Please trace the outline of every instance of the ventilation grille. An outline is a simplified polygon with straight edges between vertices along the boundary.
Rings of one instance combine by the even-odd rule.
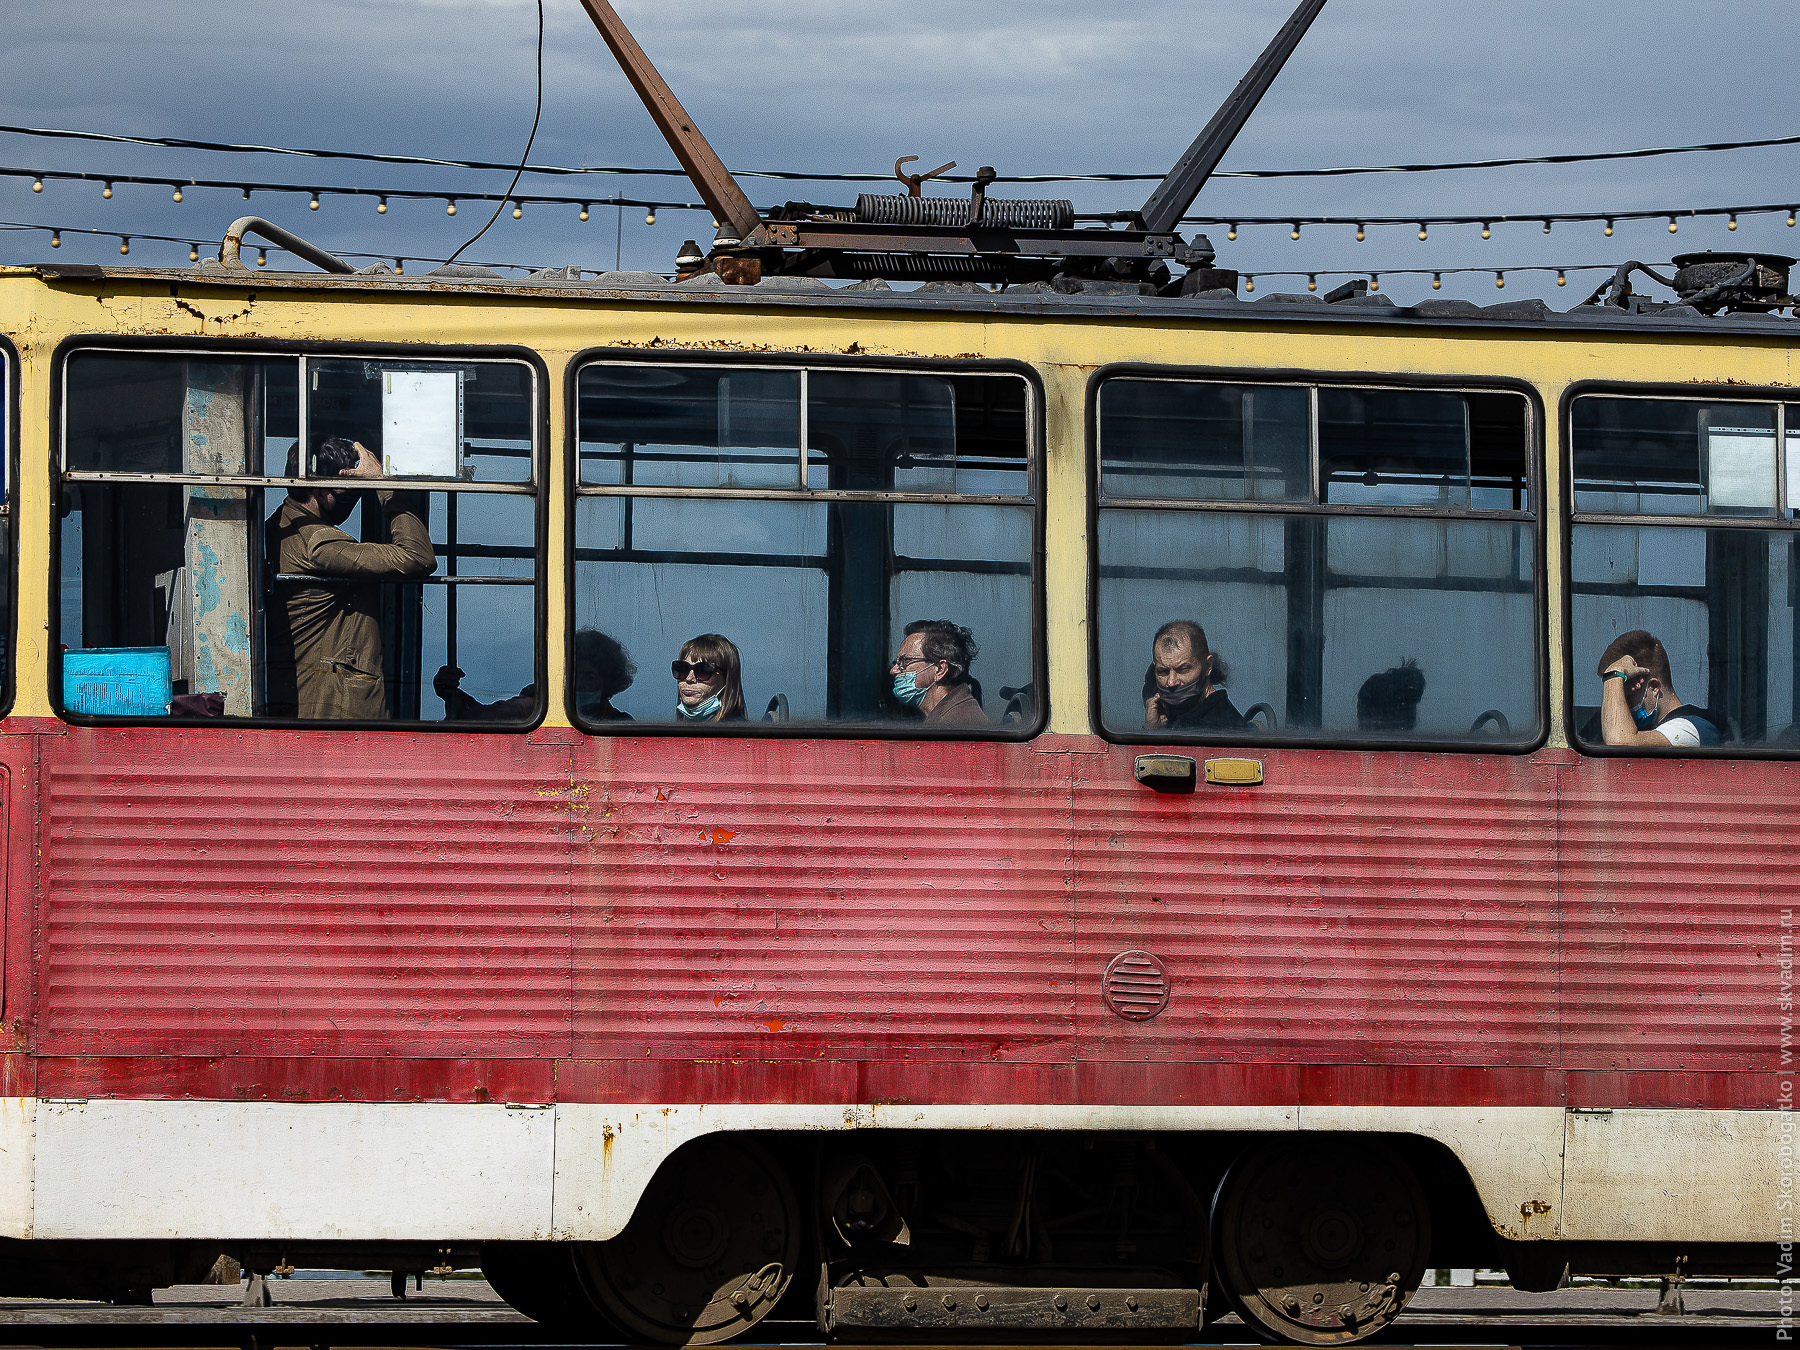
[[[1160,1013],[1168,1002],[1169,987],[1162,963],[1149,953],[1139,950],[1130,950],[1117,955],[1107,966],[1103,979],[1103,998],[1108,1008],[1122,1019],[1144,1022]]]

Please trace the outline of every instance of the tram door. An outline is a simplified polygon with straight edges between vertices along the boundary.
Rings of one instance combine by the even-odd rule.
[[[1131,377],[1100,385],[1097,634],[1100,719],[1118,743],[1075,764],[1082,1054],[1113,1061],[1152,1058],[1171,1064],[1164,1089],[1200,1101],[1297,1102],[1323,1088],[1301,1065],[1331,1076],[1365,1061],[1542,1065],[1555,1037],[1554,770],[1520,751],[1540,738],[1542,721],[1538,507],[1530,403],[1518,392]],[[1510,984],[1505,1017],[1490,1016],[1490,980],[1521,967],[1539,972],[1524,990]]]

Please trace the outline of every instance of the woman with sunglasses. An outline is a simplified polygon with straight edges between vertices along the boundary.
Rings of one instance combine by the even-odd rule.
[[[683,722],[716,722],[745,720],[745,703],[741,688],[739,651],[730,640],[718,634],[703,634],[683,643],[679,657],[670,664],[676,683],[678,717]]]

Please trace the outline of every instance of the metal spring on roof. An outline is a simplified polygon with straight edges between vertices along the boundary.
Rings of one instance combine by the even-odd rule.
[[[963,226],[967,224],[970,202],[965,199],[866,194],[858,195],[857,220],[867,223],[942,226]],[[1018,200],[986,198],[979,223],[985,226],[1040,229],[1070,229],[1074,222],[1073,202],[1069,200]]]

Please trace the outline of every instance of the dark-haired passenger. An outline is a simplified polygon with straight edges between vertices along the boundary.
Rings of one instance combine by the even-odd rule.
[[[1425,677],[1414,660],[1406,659],[1399,666],[1371,675],[1357,691],[1357,718],[1359,731],[1376,734],[1409,733],[1416,729],[1418,707],[1426,688]]]
[[[380,461],[358,441],[321,435],[313,444],[311,474],[302,474],[296,447],[289,457],[288,477],[307,481],[293,488],[266,528],[266,551],[276,578],[269,618],[268,698],[270,715],[318,719],[382,719],[388,717],[379,616],[382,583],[417,580],[430,574],[437,564],[425,522],[425,494],[380,488],[374,494],[385,514],[389,543],[361,542],[340,528],[366,493],[361,484],[385,478]]]
[[[1618,636],[1606,649],[1597,665],[1602,685],[1601,728],[1606,745],[1648,748],[1676,747],[1689,748],[1717,745],[1730,738],[1729,722],[1724,717],[1682,701],[1674,690],[1670,662],[1662,643],[1647,631],[1635,630]]]
[[[899,651],[889,668],[894,698],[901,704],[919,710],[927,726],[991,726],[969,670],[979,651],[971,630],[948,620],[917,620],[906,625]]]
[[[612,706],[612,698],[630,687],[638,671],[621,644],[609,635],[594,629],[577,630],[574,640],[573,698],[578,715],[586,721],[632,720],[629,714]],[[446,720],[519,721],[530,717],[536,707],[536,684],[526,686],[517,696],[484,705],[460,689],[464,671],[445,665],[434,676],[434,689],[446,706]]]
[[[1176,620],[1165,624],[1153,635],[1152,661],[1144,680],[1145,730],[1185,732],[1204,730],[1241,731],[1247,727],[1244,717],[1233,705],[1223,684],[1224,666],[1211,651],[1203,627],[1192,620]]]
[[[677,717],[684,724],[714,724],[727,721],[742,721],[746,719],[745,704],[741,686],[741,661],[737,647],[724,636],[709,633],[700,635],[684,643],[677,658],[670,665],[676,683]]]

